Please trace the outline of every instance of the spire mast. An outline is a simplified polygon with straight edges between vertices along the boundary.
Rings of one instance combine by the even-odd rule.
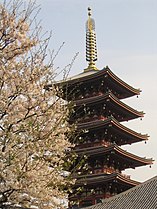
[[[91,18],[91,9],[92,8],[88,7],[88,19],[86,23],[86,61],[90,62],[89,63],[88,67],[85,70],[85,72],[91,70],[99,70],[96,68],[95,61],[97,61],[97,53],[96,38],[95,27],[95,23],[94,19]]]

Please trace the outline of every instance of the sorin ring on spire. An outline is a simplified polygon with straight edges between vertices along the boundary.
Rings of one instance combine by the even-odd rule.
[[[92,8],[88,7],[88,19],[86,23],[86,59],[89,63],[89,65],[87,69],[85,71],[92,70],[94,70],[92,69],[97,70],[96,65],[95,67],[95,62],[97,59],[97,55],[96,38],[95,27],[95,23],[94,19],[91,18],[91,9]]]

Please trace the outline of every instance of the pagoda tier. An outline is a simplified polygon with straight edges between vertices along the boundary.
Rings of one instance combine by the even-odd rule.
[[[148,140],[148,136],[149,135],[145,134],[138,133],[130,129],[118,122],[115,118],[111,117],[108,118],[104,118],[88,122],[82,123],[78,123],[77,126],[77,133],[79,133],[79,137],[78,135],[75,140],[76,146],[78,148],[93,146],[107,145],[107,146],[113,143],[119,145],[119,146],[127,144],[131,144],[137,142],[144,141]]]
[[[131,188],[139,184],[139,182],[131,180],[131,179],[126,177],[126,175],[124,175],[117,173],[114,173],[110,174],[96,174],[81,176],[77,181],[74,188],[75,193],[71,195],[69,199],[74,202],[76,201],[78,205],[82,207],[87,206],[98,203],[100,203],[102,199],[108,198],[116,194],[118,194]],[[78,191],[77,188],[82,188],[81,192]]]
[[[93,70],[83,73],[82,73],[76,76],[72,77],[64,82],[64,81],[58,83],[57,86],[62,89],[63,93],[62,97],[68,101],[72,100],[73,101],[82,99],[95,96],[98,95],[107,93],[109,91],[113,93],[117,98],[122,99],[130,97],[135,95],[139,95],[140,94],[140,90],[132,87],[126,83],[118,77],[107,67],[99,71],[91,71]],[[47,86],[47,89],[51,88],[51,84],[50,86]]]
[[[91,147],[79,149],[76,150],[77,155],[78,153],[79,158],[82,158],[82,156],[86,155],[88,159],[88,165],[87,174],[92,173],[94,174],[99,173],[103,173],[110,174],[115,172],[120,173],[124,170],[128,168],[132,168],[134,169],[137,167],[147,165],[151,165],[152,163],[152,159],[146,159],[130,153],[122,149],[115,144],[110,144],[112,145],[106,146],[104,145],[95,147]]]
[[[99,118],[108,117],[112,115],[115,119],[119,121],[119,122],[126,121],[140,117],[142,118],[144,116],[144,112],[140,112],[132,108],[121,101],[110,92],[107,92],[107,93],[96,96],[78,100],[75,102],[74,113],[71,117],[71,121],[79,121],[77,122],[86,121],[95,120]]]

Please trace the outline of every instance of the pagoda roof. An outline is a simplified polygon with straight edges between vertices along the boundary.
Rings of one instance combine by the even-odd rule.
[[[79,177],[77,177],[77,179],[76,183],[74,187],[82,186],[86,185],[88,186],[92,185],[91,186],[100,184],[102,185],[104,183],[112,183],[112,182],[128,186],[128,187],[132,187],[137,185],[141,183],[139,182],[138,182],[129,178],[125,177],[126,176],[118,173],[107,174],[103,173],[101,174],[96,174],[82,175]]]
[[[122,120],[121,121],[132,119],[139,117],[143,117],[144,116],[144,112],[142,111],[138,111],[134,109],[118,99],[112,92],[106,92],[108,93],[92,97],[82,99],[75,101],[75,103],[76,107],[86,105],[93,105],[101,103],[105,103],[105,100],[110,101],[110,103],[114,109],[117,109],[119,111],[124,112],[124,114],[130,115]]]
[[[77,84],[78,85],[87,84],[92,82],[95,80],[105,80],[105,84],[106,82],[108,86],[111,86],[119,92],[119,98],[125,98],[136,95],[139,95],[141,91],[140,89],[136,89],[131,86],[122,80],[117,76],[107,67],[106,67],[101,70],[97,71],[93,70],[85,72],[82,73],[67,79],[58,82],[58,85],[66,85],[66,89],[67,87],[67,83],[70,88],[71,88],[71,85],[74,85],[76,89]]]
[[[94,157],[98,156],[102,158],[107,154],[111,155],[115,159],[121,158],[124,163],[127,162],[128,162],[128,166],[129,164],[134,168],[139,166],[148,165],[149,165],[153,163],[153,160],[151,159],[147,159],[144,157],[140,157],[131,153],[128,152],[122,149],[118,146],[115,144],[113,144],[107,147],[103,146],[93,147],[78,149],[77,148],[76,153],[80,155],[83,154],[84,154],[90,157]]]
[[[126,191],[109,198],[102,200],[102,203],[101,203],[88,207],[85,208],[87,209],[128,209],[126,208],[133,209],[153,209],[157,208],[157,176],[154,177]]]
[[[98,120],[82,123],[78,123],[77,125],[77,129],[80,130],[92,130],[96,131],[94,130],[98,129],[108,128],[112,129],[112,133],[115,132],[116,132],[116,135],[121,135],[125,136],[126,141],[125,144],[141,141],[146,140],[148,140],[149,135],[145,134],[138,133],[128,128],[120,123],[113,117],[109,117],[104,120]]]

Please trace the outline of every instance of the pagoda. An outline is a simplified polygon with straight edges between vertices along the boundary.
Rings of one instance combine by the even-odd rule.
[[[122,149],[122,145],[130,144],[148,140],[148,135],[135,132],[122,124],[121,122],[143,117],[144,113],[129,106],[122,101],[125,98],[140,95],[140,90],[134,88],[115,75],[108,67],[98,70],[95,64],[97,57],[96,37],[95,28],[95,23],[91,16],[91,9],[88,7],[88,19],[86,25],[86,59],[89,63],[88,67],[80,74],[70,78],[59,84],[62,89],[63,93],[62,97],[68,101],[73,101],[74,105],[74,110],[70,117],[70,123],[75,124],[77,128],[74,142],[75,146],[74,150],[77,154],[79,162],[86,155],[86,161],[85,165],[78,168],[75,173],[76,182],[73,188],[73,193],[69,196],[70,204],[74,203],[81,207],[92,205],[100,202],[104,199],[120,193],[140,184],[140,183],[130,178],[130,176],[123,173],[124,170],[130,168],[134,169],[137,167],[152,164],[152,159],[143,158],[130,153]]]

